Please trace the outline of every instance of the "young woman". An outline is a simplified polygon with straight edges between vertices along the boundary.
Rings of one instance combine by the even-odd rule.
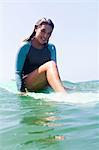
[[[66,92],[65,88],[64,88],[60,79],[60,78],[56,62],[56,50],[54,45],[53,44],[49,44],[49,39],[51,35],[54,28],[54,26],[53,22],[49,19],[44,18],[42,19],[41,19],[35,24],[33,32],[29,38],[25,40],[24,40],[23,44],[20,48],[17,56],[16,65],[16,79],[17,87],[20,92],[33,91],[37,91],[41,89],[45,88],[49,85],[57,92]]]

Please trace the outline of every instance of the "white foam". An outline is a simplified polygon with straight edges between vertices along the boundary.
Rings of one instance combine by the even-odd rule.
[[[27,95],[34,98],[35,99],[42,99],[46,101],[51,101],[62,102],[70,104],[83,104],[96,103],[98,102],[99,104],[99,93],[94,93],[90,92],[86,93],[82,92],[78,92],[65,94],[61,93],[48,93],[50,94],[41,93],[29,92]],[[18,94],[17,91],[16,87],[15,86],[11,86],[11,84],[7,85],[9,84],[4,85],[6,84],[1,84],[0,87],[3,88],[8,91],[14,94]]]
[[[65,95],[66,94],[58,93],[52,93],[48,94],[40,93],[29,93],[28,95],[36,99],[42,99],[46,101],[51,101],[62,102],[72,104],[86,104],[99,102],[99,93],[93,93],[89,92],[91,93],[73,93]]]

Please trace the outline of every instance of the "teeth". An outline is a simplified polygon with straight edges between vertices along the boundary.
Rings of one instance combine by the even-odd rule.
[[[47,39],[43,38],[41,39],[45,41]]]

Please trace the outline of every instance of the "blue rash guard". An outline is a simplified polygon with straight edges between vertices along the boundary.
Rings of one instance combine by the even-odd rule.
[[[52,44],[47,44],[49,45],[45,48],[40,50],[36,50],[37,49],[33,48],[31,42],[25,41],[27,42],[23,42],[22,46],[19,49],[19,50],[16,61],[16,82],[18,91],[26,92],[24,91],[26,91],[25,88],[23,78],[22,80],[23,75],[27,74],[31,72],[37,68],[41,65],[50,60],[52,60],[56,62],[56,49],[54,45]],[[37,58],[39,60],[39,64],[32,64],[36,62],[35,59],[34,61],[35,57],[38,57],[40,58]],[[42,57],[41,59],[39,56],[41,55],[41,54],[41,50],[44,53],[46,54],[43,54],[44,56],[44,58]],[[30,57],[32,62],[32,63],[29,64],[29,59]],[[32,50],[34,51],[34,55],[35,55],[37,56],[33,56],[33,54]],[[48,50],[49,52],[46,51]],[[40,51],[38,52],[36,51]],[[39,55],[38,53],[39,53],[40,53]],[[33,60],[32,59],[33,58],[34,58]],[[33,69],[32,67],[33,65]]]

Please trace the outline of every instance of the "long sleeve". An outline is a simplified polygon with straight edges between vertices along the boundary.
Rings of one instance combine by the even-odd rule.
[[[19,91],[25,92],[24,81],[23,83],[22,77],[23,65],[24,67],[25,60],[30,48],[31,44],[28,42],[24,42],[23,44],[19,49],[16,60],[16,83],[18,91]]]
[[[55,61],[57,63],[56,53],[56,49],[54,45],[52,44],[48,44],[48,49],[50,50],[51,56],[51,60]]]

